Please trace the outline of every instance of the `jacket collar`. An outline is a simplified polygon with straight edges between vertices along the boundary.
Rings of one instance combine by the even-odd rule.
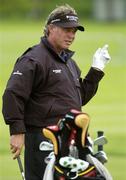
[[[55,51],[53,47],[49,42],[45,36],[41,38],[41,44],[42,42],[51,53],[52,54],[62,61],[65,62],[67,62],[70,58],[71,60],[71,58],[74,54],[75,52],[68,49],[64,50],[61,54],[62,55],[58,55]]]

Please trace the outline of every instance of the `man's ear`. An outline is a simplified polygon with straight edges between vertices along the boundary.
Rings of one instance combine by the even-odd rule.
[[[56,26],[52,24],[48,25],[48,29],[50,33],[51,32],[54,30]]]

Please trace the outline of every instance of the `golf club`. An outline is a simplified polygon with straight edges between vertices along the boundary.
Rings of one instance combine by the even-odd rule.
[[[19,167],[22,177],[23,180],[25,180],[25,174],[24,176],[23,166],[19,155],[17,158],[17,159]]]
[[[103,150],[103,145],[107,144],[107,140],[105,136],[104,137],[104,132],[102,131],[98,131],[97,134],[98,134],[98,138],[95,140],[94,144],[98,146],[98,151],[95,155],[96,158],[103,164],[107,162],[108,160],[108,159],[105,152]]]
[[[105,152],[104,151],[100,151],[94,155],[95,157],[96,158],[103,164],[107,162],[108,160],[108,159]]]
[[[94,145],[102,145],[107,144],[108,141],[107,140],[105,136],[103,136],[96,138],[94,141]]]

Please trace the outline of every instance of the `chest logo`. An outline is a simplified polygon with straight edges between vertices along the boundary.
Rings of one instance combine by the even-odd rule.
[[[52,71],[56,74],[59,73],[61,73],[61,69],[56,69]]]

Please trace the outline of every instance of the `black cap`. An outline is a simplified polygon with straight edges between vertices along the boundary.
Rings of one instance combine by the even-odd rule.
[[[78,20],[78,16],[74,14],[68,14],[66,15],[61,15],[63,16],[59,15],[58,15],[48,20],[47,25],[50,24],[54,24],[60,27],[69,28],[77,27],[75,28],[79,29],[77,30],[84,31],[84,27],[79,24]]]

